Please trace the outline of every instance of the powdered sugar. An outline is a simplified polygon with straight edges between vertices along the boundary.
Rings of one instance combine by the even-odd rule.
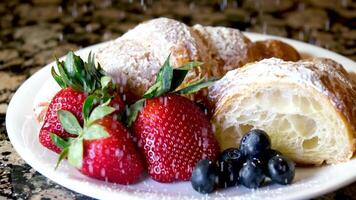
[[[209,50],[213,55],[214,59],[221,59],[224,63],[222,67],[224,71],[228,71],[237,68],[241,66],[247,62],[248,54],[247,56],[248,50],[248,45],[251,43],[249,39],[244,36],[239,30],[231,28],[221,27],[214,27],[208,26],[196,25],[191,28],[195,30],[205,39]]]
[[[177,55],[183,58],[196,59],[198,58],[198,49],[200,48],[197,43],[188,26],[183,23],[171,19],[165,18],[158,18],[140,24],[133,29],[124,34],[124,35],[115,41],[120,42],[123,40],[133,40],[139,42],[143,46],[149,48],[154,55],[159,58],[161,63],[163,63],[168,55],[175,49],[185,48],[188,52],[179,52],[183,54]],[[172,56],[171,62],[172,60],[173,65],[177,65],[179,63],[176,58]]]

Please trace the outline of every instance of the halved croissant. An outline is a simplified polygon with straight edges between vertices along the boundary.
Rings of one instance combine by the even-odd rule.
[[[349,78],[347,73],[342,66],[331,60],[319,58],[307,61],[289,62],[273,58],[249,64],[243,67],[229,72],[209,89],[209,98],[216,106],[212,120],[216,129],[217,137],[222,149],[238,146],[241,136],[252,128],[259,128],[264,130],[270,135],[273,147],[299,163],[308,164],[336,163],[350,159],[355,149],[356,119],[356,86]]]

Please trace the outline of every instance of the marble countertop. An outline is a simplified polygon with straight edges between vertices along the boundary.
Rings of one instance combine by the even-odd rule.
[[[104,41],[116,38],[140,22],[155,17],[164,16],[180,20],[190,25],[198,23],[205,25],[217,25],[233,27],[242,30],[277,35],[307,42],[332,50],[356,61],[356,2],[351,0],[330,0],[326,1],[316,0],[249,0],[229,1],[225,0],[217,1],[142,1],[128,0],[122,1],[98,0],[91,1],[87,0],[68,1],[54,0],[0,1],[0,167],[0,199],[92,199],[62,187],[38,173],[23,161],[13,148],[8,138],[5,126],[5,116],[8,103],[19,85],[27,78],[46,64],[52,61],[54,56],[60,57],[70,50],[74,50]],[[354,199],[356,195],[356,182],[337,191],[317,198],[318,199]]]

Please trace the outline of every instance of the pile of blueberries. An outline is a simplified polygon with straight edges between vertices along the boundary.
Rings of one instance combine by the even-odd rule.
[[[191,182],[192,185],[195,190],[201,193],[211,193],[217,188],[225,188],[241,184],[248,188],[257,188],[263,186],[265,183],[272,182],[285,185],[292,183],[295,173],[295,163],[278,151],[271,149],[271,141],[268,135],[263,131],[258,129],[254,129],[245,134],[241,140],[240,144],[240,148],[230,148],[223,151],[215,162],[205,159],[199,161],[192,173]]]

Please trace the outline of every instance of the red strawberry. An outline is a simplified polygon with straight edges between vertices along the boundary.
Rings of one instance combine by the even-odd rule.
[[[50,133],[53,133],[63,138],[73,137],[74,136],[64,131],[58,119],[57,112],[60,110],[66,110],[72,112],[81,125],[83,122],[82,109],[85,98],[90,94],[94,94],[98,104],[102,101],[106,101],[111,98],[112,98],[109,105],[115,107],[117,113],[124,111],[125,105],[121,98],[117,94],[114,98],[108,93],[115,94],[113,86],[110,83],[110,78],[104,76],[95,66],[91,56],[89,54],[88,63],[84,63],[79,57],[70,52],[68,54],[65,62],[61,62],[57,60],[57,66],[59,73],[58,75],[52,67],[52,76],[62,88],[52,99],[47,110],[43,125],[40,131],[39,138],[41,144],[51,150],[57,153],[61,152],[61,149],[56,146],[52,141],[50,137]]]
[[[84,101],[87,95],[85,93],[76,91],[69,87],[60,90],[53,98],[50,103],[45,116],[44,122],[40,131],[39,138],[42,145],[55,152],[60,154],[61,149],[56,146],[52,141],[50,137],[50,133],[53,133],[63,138],[74,137],[65,131],[62,127],[58,119],[57,114],[58,110],[65,110],[69,111],[74,114],[81,124],[83,123],[82,109]],[[116,96],[110,103],[110,106],[114,107],[117,112],[123,112],[125,105],[120,97]]]
[[[53,142],[62,150],[58,160],[57,166],[63,158],[68,158],[68,162],[84,174],[90,177],[111,182],[122,184],[129,184],[137,182],[140,178],[144,168],[139,154],[131,140],[131,136],[127,129],[119,122],[117,121],[115,116],[111,115],[116,109],[103,104],[93,109],[94,103],[89,96],[84,102],[83,111],[84,122],[82,127],[74,115],[70,111],[62,110],[58,110],[58,118],[63,128],[75,137],[66,140],[54,134],[49,135]]]
[[[213,133],[212,126],[204,112],[192,101],[178,94],[189,94],[195,92],[212,84],[214,79],[207,80],[203,78],[191,84],[184,88],[177,90],[185,78],[189,70],[202,64],[194,61],[174,69],[170,64],[168,57],[157,75],[155,84],[147,90],[142,99],[131,105],[128,110],[128,115],[126,123],[131,127],[139,141],[139,145],[145,157],[148,168],[148,174],[155,180],[162,182],[185,181],[190,179],[193,169],[199,160],[205,158],[214,160],[219,153],[219,147]]]
[[[71,135],[64,130],[59,122],[57,114],[58,110],[65,110],[69,111],[74,114],[77,119],[81,122],[83,122],[82,111],[83,104],[86,97],[84,93],[76,91],[69,87],[60,90],[53,98],[47,110],[45,118],[39,135],[40,143],[44,146],[51,150],[57,153],[61,153],[61,149],[56,146],[52,141],[50,137],[50,133],[53,133],[63,138],[71,137]]]
[[[161,182],[185,181],[190,179],[192,171],[196,164],[201,159],[206,158],[212,160],[216,158],[219,152],[219,147],[213,133],[212,126],[207,117],[200,108],[187,98],[174,94],[169,94],[159,97],[152,98],[147,100],[143,108],[138,114],[137,119],[132,123],[132,128],[139,141],[140,146],[145,156],[148,167],[148,174],[155,180]]]
[[[113,117],[105,117],[105,118],[98,120],[97,123],[104,127],[110,136],[105,138],[92,140],[84,140],[83,160],[83,164],[80,170],[83,174],[98,179],[123,184],[130,184],[138,181],[144,169],[141,159],[131,139],[130,133],[127,130],[122,124],[113,119]]]

